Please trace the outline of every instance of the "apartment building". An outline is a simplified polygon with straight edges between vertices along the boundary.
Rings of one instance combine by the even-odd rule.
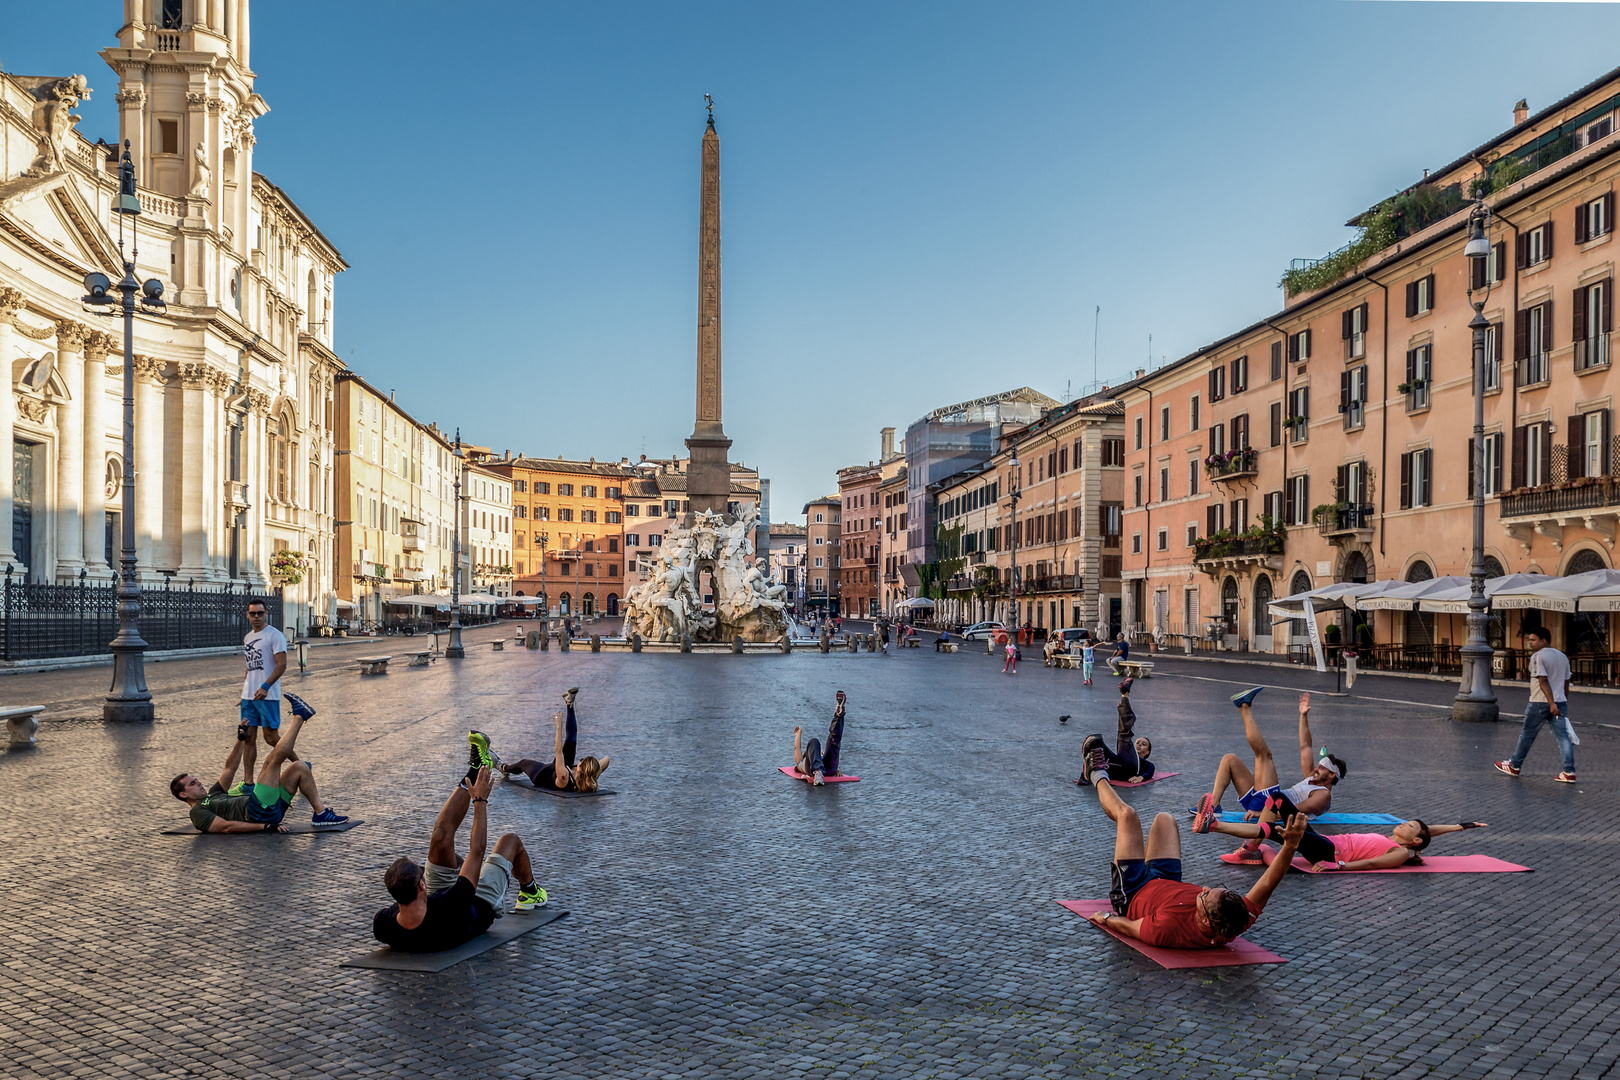
[[[806,528],[806,611],[832,615],[841,614],[840,583],[841,498],[836,494],[831,494],[805,504]]]
[[[908,470],[902,459],[891,474],[881,479],[878,492],[882,516],[881,549],[879,555],[883,569],[881,610],[887,615],[893,616],[897,604],[909,597],[910,589],[904,571],[907,564],[909,525],[908,497],[909,489]]]
[[[511,481],[511,594],[543,597],[546,608],[560,615],[617,614],[626,591],[621,550],[625,509],[624,488],[638,476],[624,463],[526,457],[520,454],[487,461],[484,468]]]
[[[769,564],[771,574],[775,580],[786,586],[791,599],[790,606],[795,612],[802,611],[805,600],[803,585],[803,570],[807,562],[806,555],[807,529],[803,526],[792,523],[771,523],[769,530]]]
[[[463,472],[464,501],[463,509],[464,525],[463,590],[470,593],[487,593],[503,597],[513,595],[513,482],[511,478],[482,465],[471,465]]]
[[[945,598],[937,603],[934,615],[944,621],[969,624],[997,617],[1000,596],[1000,578],[995,559],[1003,533],[999,495],[1000,477],[991,461],[974,466],[933,486],[940,537],[940,576]]]
[[[840,534],[841,560],[842,610],[850,616],[876,616],[880,610],[882,582],[881,577],[882,524],[880,487],[883,469],[875,462],[838,470],[838,479],[842,521]]]
[[[1470,560],[1472,484],[1481,482],[1487,499],[1487,573],[1527,572],[1564,575],[1611,565],[1620,496],[1612,421],[1613,194],[1620,164],[1614,117],[1620,106],[1620,71],[1613,72],[1535,115],[1516,108],[1513,128],[1354,219],[1366,232],[1350,249],[1290,270],[1284,310],[1122,388],[1127,433],[1126,622],[1239,647],[1280,650],[1299,642],[1303,625],[1271,623],[1269,599],[1334,582],[1467,575]],[[1446,658],[1466,635],[1460,618],[1411,612],[1377,613],[1370,628],[1377,643]],[[1544,617],[1567,652],[1609,653],[1614,634],[1606,613]],[[1484,370],[1486,442],[1483,469],[1475,469],[1471,448],[1473,407],[1472,318],[1477,300],[1487,323]],[[1463,255],[1472,196],[1479,194],[1490,211],[1489,258],[1472,262]],[[1490,632],[1495,645],[1517,645],[1517,626],[1497,617]]]

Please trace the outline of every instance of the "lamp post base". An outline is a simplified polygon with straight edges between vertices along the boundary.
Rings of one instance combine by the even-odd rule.
[[[114,673],[112,687],[103,705],[103,719],[108,722],[152,722],[154,718],[154,705],[144,679],[143,651],[123,651],[114,649]]]
[[[449,642],[445,650],[445,657],[451,659],[461,659],[465,657],[465,653],[461,638],[461,627],[457,625],[450,628]]]
[[[1500,714],[1499,704],[1493,692],[1490,681],[1491,666],[1494,653],[1488,644],[1481,647],[1465,645],[1461,651],[1463,669],[1459,692],[1452,706],[1452,720],[1460,722],[1497,722]]]
[[[1485,722],[1494,723],[1499,720],[1499,703],[1493,699],[1485,701],[1459,699],[1454,702],[1452,709],[1452,720],[1460,722]]]

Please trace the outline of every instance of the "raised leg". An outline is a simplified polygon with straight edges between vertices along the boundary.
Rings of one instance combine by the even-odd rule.
[[[1270,748],[1259,728],[1250,705],[1245,704],[1238,707],[1244,724],[1246,738],[1255,756],[1252,785],[1257,791],[1276,785],[1278,781],[1275,763]]]
[[[512,864],[515,877],[521,886],[527,886],[533,883],[532,867],[525,847],[516,833],[506,833],[499,838],[494,847],[494,852],[507,859]]]
[[[1218,766],[1214,784],[1211,789],[1214,805],[1219,806],[1223,795],[1228,786],[1235,788],[1241,795],[1256,786],[1256,777],[1237,755],[1228,754],[1223,756]]]
[[[1160,813],[1155,816],[1148,834],[1145,852],[1145,859],[1180,859],[1182,855],[1178,825],[1174,817],[1167,813]]]
[[[564,738],[562,746],[562,757],[564,764],[571,768],[574,767],[577,742],[577,724],[574,707],[570,703],[567,708]]]
[[[298,734],[304,722],[301,717],[295,716],[285,722],[285,729],[279,734],[256,779],[257,783],[273,786],[279,784],[282,768],[290,761],[297,760],[294,750]],[[265,729],[267,736],[269,731]]]
[[[1114,793],[1108,779],[1099,776],[1095,784],[1101,808],[1116,823],[1116,842],[1113,861],[1145,858],[1143,837],[1139,818],[1135,810]]]
[[[842,692],[839,693],[834,715],[830,723],[826,743],[823,750],[824,772],[828,775],[837,775],[842,734],[844,729],[845,707]]]
[[[302,761],[287,763],[280,773],[280,786],[286,791],[304,796],[315,814],[320,814],[325,808],[318,792],[310,765]]]
[[[437,865],[450,867],[459,866],[460,862],[455,850],[455,836],[471,805],[471,796],[466,786],[458,784],[441,809],[436,820],[430,840],[428,860]]]

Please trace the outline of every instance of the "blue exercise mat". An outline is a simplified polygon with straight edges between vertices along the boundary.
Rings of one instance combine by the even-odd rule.
[[[1385,813],[1349,813],[1329,812],[1310,819],[1313,824],[1334,825],[1394,825],[1402,823],[1408,819]],[[1217,815],[1219,820],[1230,823],[1241,823],[1245,821],[1245,812],[1221,810]],[[1196,814],[1197,807],[1189,809],[1189,814]]]

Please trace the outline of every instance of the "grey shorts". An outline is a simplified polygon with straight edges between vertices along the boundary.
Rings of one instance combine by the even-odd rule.
[[[512,865],[506,858],[497,854],[490,854],[484,859],[475,891],[475,897],[485,900],[496,913],[503,912],[503,901],[512,880]],[[460,875],[460,868],[437,865],[430,861],[426,863],[425,882],[428,893],[443,891],[453,886]]]

